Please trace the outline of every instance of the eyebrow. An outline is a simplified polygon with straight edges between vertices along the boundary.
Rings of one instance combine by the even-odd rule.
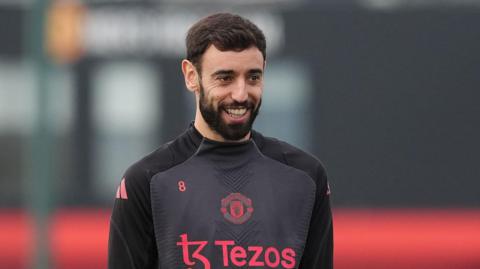
[[[233,75],[235,72],[232,70],[219,70],[215,72],[211,75],[211,77],[215,77],[219,75]],[[263,74],[263,70],[259,69],[252,69],[247,71],[248,74]]]
[[[234,73],[234,71],[232,70],[219,70],[215,72],[211,75],[211,77],[215,77],[219,75],[233,75]]]
[[[263,74],[263,71],[260,69],[252,69],[247,72],[250,74]]]

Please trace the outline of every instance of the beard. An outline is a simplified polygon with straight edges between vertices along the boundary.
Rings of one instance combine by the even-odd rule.
[[[200,92],[199,109],[205,121],[211,129],[222,136],[226,140],[235,141],[244,138],[251,130],[256,117],[258,114],[261,104],[261,98],[259,101],[257,107],[250,99],[244,102],[240,102],[234,101],[230,103],[219,103],[216,110],[213,103],[209,103],[205,95],[203,86],[200,83]],[[250,116],[244,123],[236,124],[229,124],[225,122],[222,116],[222,110],[226,112],[226,107],[243,107],[250,111]]]

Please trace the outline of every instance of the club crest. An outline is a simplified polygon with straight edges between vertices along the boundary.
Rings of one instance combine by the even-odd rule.
[[[224,217],[230,222],[236,224],[242,224],[246,222],[251,217],[253,210],[252,204],[252,200],[243,195],[239,193],[232,193],[221,200],[221,211]]]

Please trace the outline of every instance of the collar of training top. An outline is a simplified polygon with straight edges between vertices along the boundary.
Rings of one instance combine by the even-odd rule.
[[[189,127],[186,132],[191,140],[192,143],[198,148],[204,139],[204,138],[200,132],[196,129],[194,125],[194,121],[192,121],[189,126]],[[255,142],[256,146],[258,149],[262,149],[263,145],[263,135],[256,131],[252,129],[251,132],[251,137],[252,138],[245,142],[252,140]],[[226,143],[224,144],[233,143],[240,143],[238,142],[217,142],[220,143]]]

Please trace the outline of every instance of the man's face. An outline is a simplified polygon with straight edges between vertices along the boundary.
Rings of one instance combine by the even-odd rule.
[[[200,78],[199,109],[204,120],[213,131],[220,135],[226,140],[239,140],[246,137],[249,133],[260,108],[263,88],[263,76],[264,64],[263,55],[255,46],[238,52],[234,51],[220,51],[214,46],[210,46],[202,57]]]

